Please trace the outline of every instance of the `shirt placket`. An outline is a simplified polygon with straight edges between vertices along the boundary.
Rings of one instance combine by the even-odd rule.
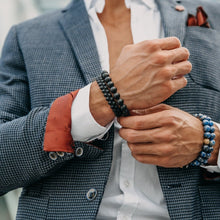
[[[135,191],[134,186],[135,163],[135,159],[132,156],[129,148],[126,141],[123,140],[122,143],[121,165],[120,170],[120,175],[119,182],[120,188],[124,195],[123,203],[119,209],[117,217],[118,220],[131,220],[134,213],[137,207],[138,203],[138,198]]]

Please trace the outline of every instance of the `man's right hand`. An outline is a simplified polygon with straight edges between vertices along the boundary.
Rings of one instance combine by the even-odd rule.
[[[142,109],[151,107],[160,103],[165,100],[178,90],[186,86],[187,82],[184,75],[189,73],[192,68],[191,62],[187,61],[189,57],[189,52],[186,48],[182,47],[180,41],[175,37],[174,37],[144,41],[137,44],[129,45],[124,47],[114,67],[111,71],[111,77],[117,89],[129,110],[136,109]]]
[[[110,71],[110,75],[122,99],[123,99],[129,110],[144,109],[154,106],[164,101],[178,90],[186,86],[187,82],[186,78],[184,76],[190,72],[192,68],[191,64],[188,60],[189,56],[189,52],[186,48],[182,47],[180,41],[175,37],[152,40],[148,40],[135,44],[125,46],[122,51],[115,65]],[[90,111],[97,122],[102,125],[106,125],[115,117],[98,87],[97,83],[94,82],[91,87],[90,96]]]

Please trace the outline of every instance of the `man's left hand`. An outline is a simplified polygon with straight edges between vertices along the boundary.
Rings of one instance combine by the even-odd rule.
[[[132,116],[120,118],[118,120],[122,127],[119,132],[120,136],[127,141],[132,154],[135,159],[143,163],[152,164],[164,167],[182,167],[188,164],[197,158],[202,149],[203,141],[203,126],[200,120],[186,112],[168,105],[161,104],[145,110],[134,111]],[[217,155],[218,147],[215,150],[215,156]]]

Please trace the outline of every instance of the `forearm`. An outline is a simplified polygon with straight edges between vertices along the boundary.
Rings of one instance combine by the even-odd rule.
[[[91,86],[90,93],[90,109],[91,113],[96,121],[98,123],[103,126],[105,126],[111,122],[114,118],[115,117],[113,112],[108,104],[97,83],[95,82],[93,82]]]

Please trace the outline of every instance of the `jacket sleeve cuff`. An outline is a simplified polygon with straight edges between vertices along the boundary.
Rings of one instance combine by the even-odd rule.
[[[44,145],[43,147],[44,151],[51,152],[53,151],[60,152],[74,153],[73,147],[74,145],[74,140],[72,139],[71,132],[71,109],[72,103],[76,96],[79,90],[78,90],[63,96],[56,99],[51,106],[47,120],[45,133],[44,140]]]

